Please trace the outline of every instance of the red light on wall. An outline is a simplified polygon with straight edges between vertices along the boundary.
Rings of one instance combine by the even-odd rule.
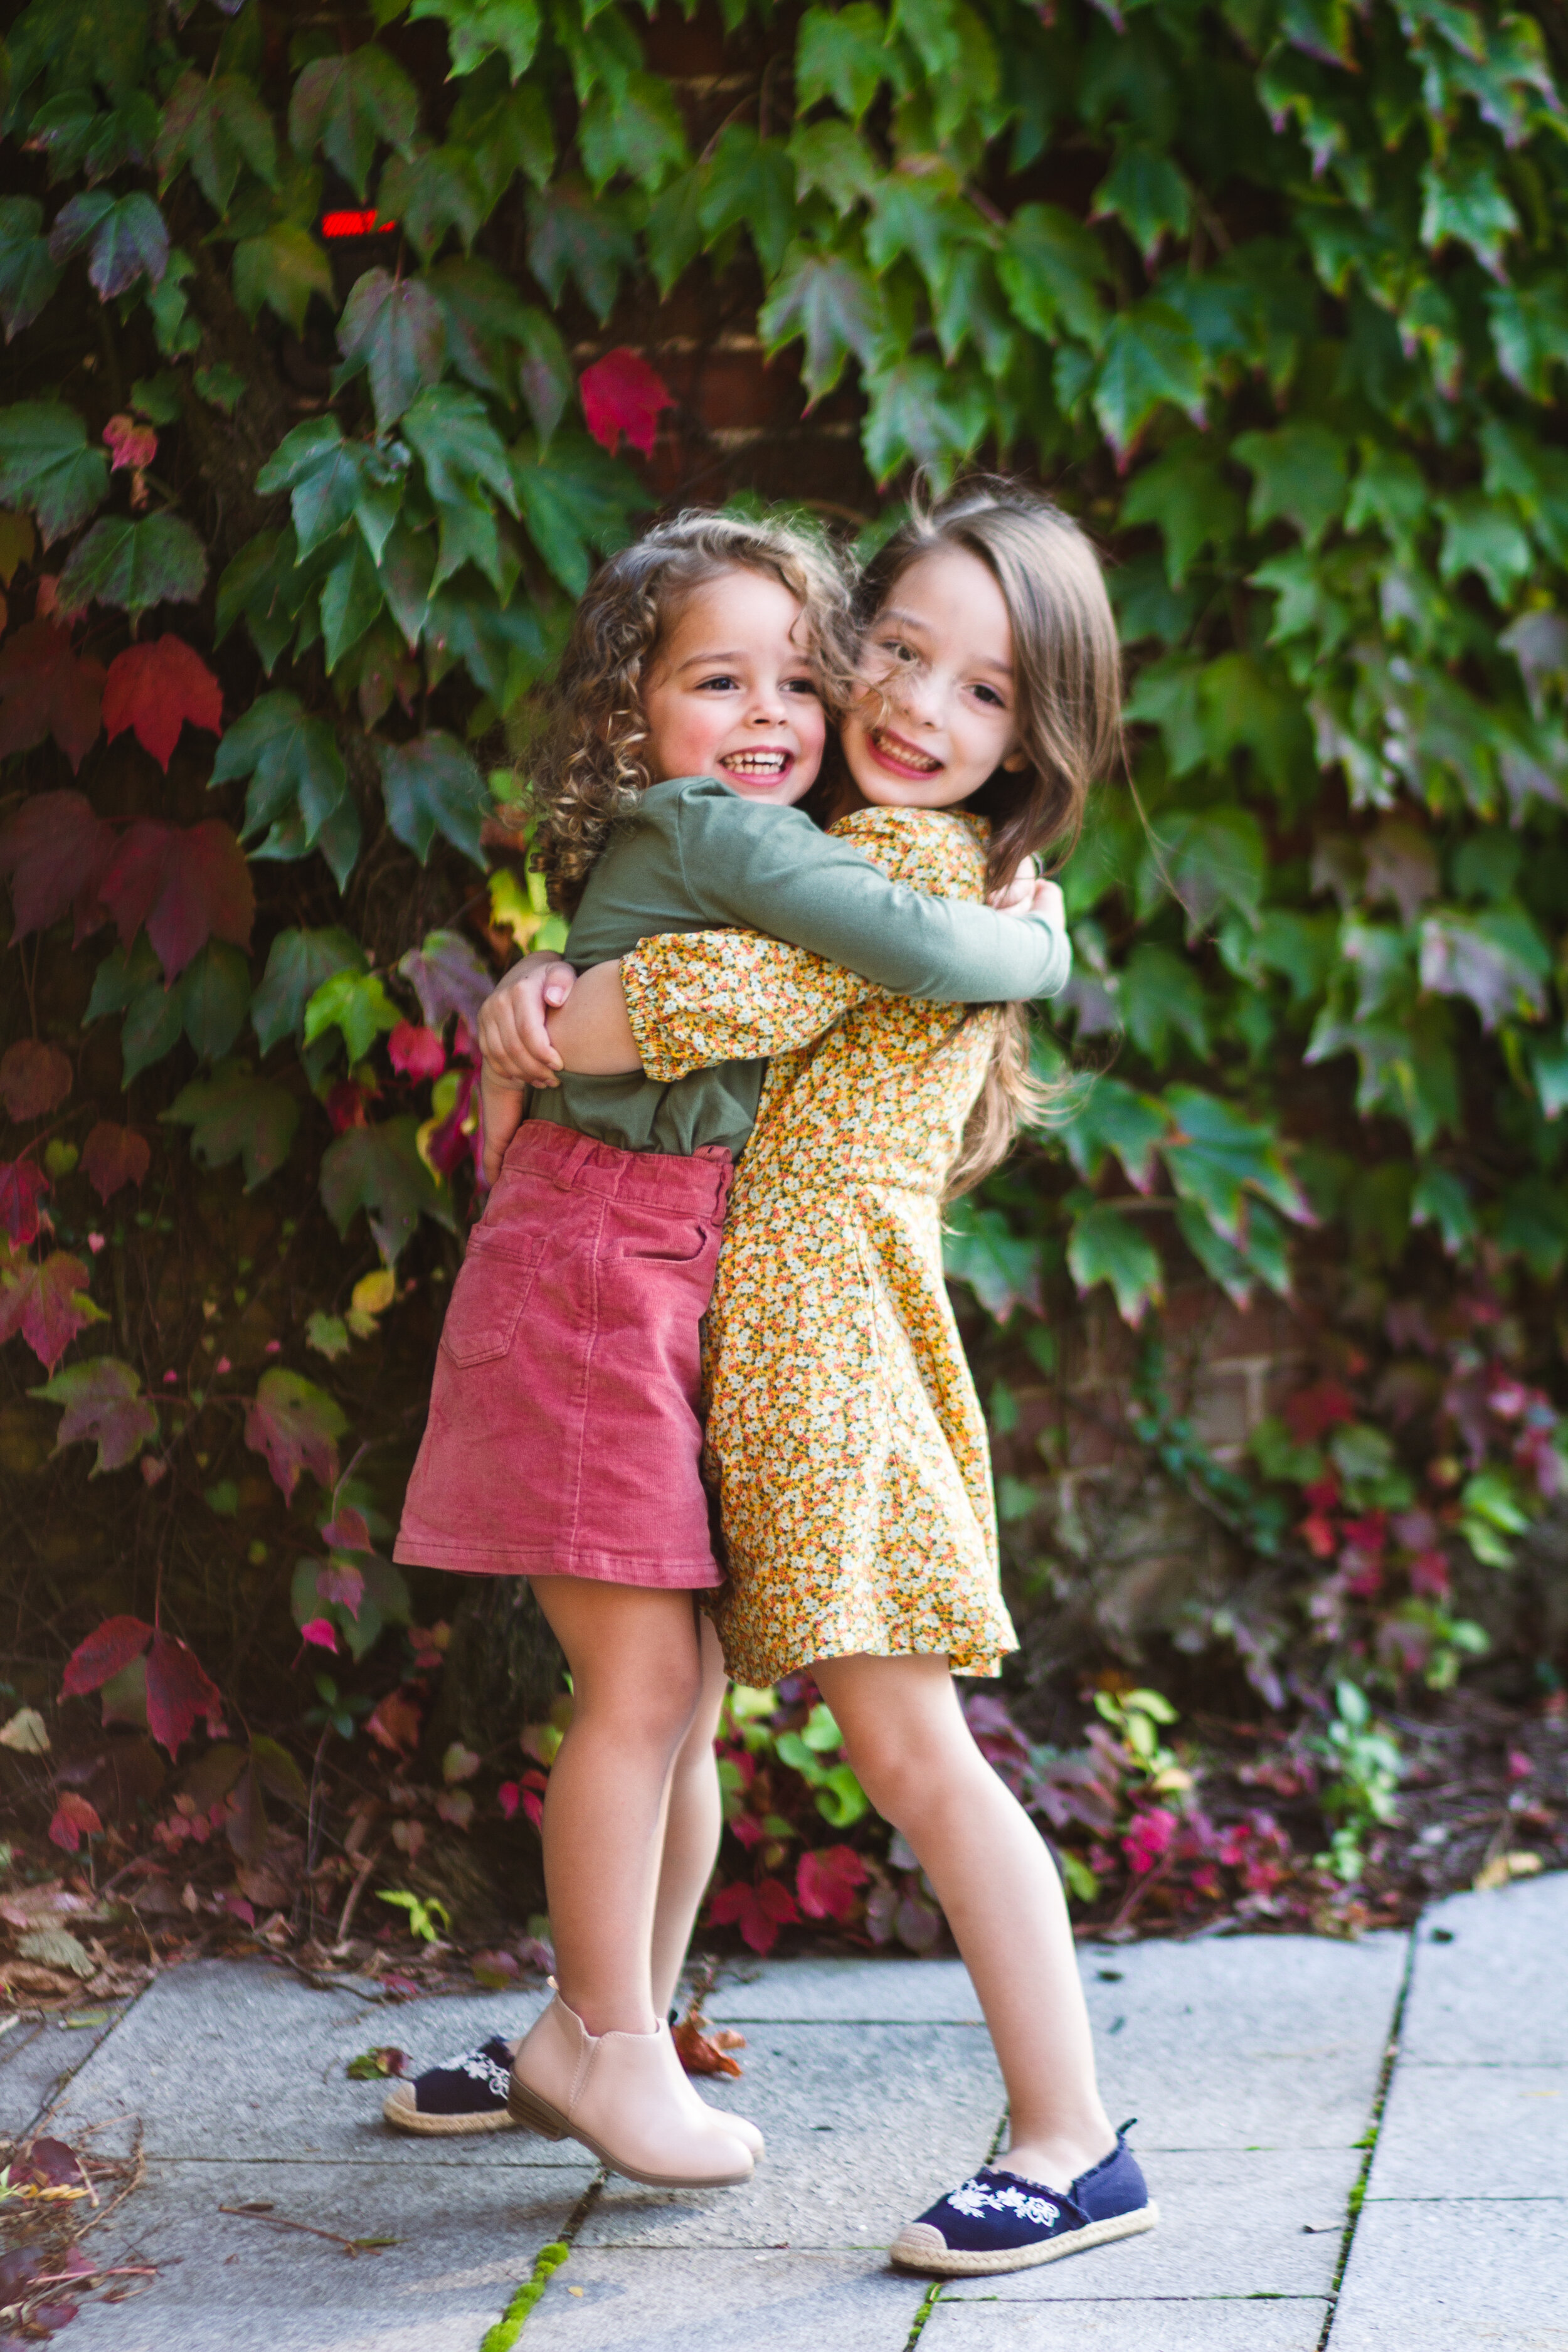
[[[360,211],[340,210],[328,212],[321,219],[321,234],[329,240],[353,238],[395,232],[399,225],[394,220],[382,220],[374,210]]]

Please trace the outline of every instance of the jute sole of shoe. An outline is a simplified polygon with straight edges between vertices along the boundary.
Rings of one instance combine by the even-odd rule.
[[[551,2139],[575,2138],[609,2169],[641,2185],[661,2188],[707,2189],[742,2184],[752,2178],[752,2168],[749,2158],[743,2169],[725,2174],[693,2177],[641,2170],[619,2158],[549,2103],[512,2077],[508,2104],[513,2119]]]
[[[891,2260],[897,2266],[952,2276],[991,2275],[1033,2267],[1117,2240],[1152,2230],[1159,2222],[1159,2209],[1153,2202],[1131,2213],[1090,2224],[1081,2230],[1047,2241],[1038,2246],[989,2254],[948,2249],[934,2226],[913,2222],[903,2229],[889,2249]]]
[[[506,2109],[475,2115],[447,2115],[420,2113],[411,2096],[405,2102],[394,2091],[383,2104],[384,2119],[394,2127],[418,2136],[465,2136],[515,2127],[515,2120]]]

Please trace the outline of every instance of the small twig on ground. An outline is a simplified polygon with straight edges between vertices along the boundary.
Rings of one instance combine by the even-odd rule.
[[[364,1889],[384,1851],[386,1841],[383,1839],[361,1865],[350,1887],[338,1925],[335,1950],[341,1951],[347,1939],[348,1930]]]
[[[220,2204],[217,2210],[224,2214],[248,2219],[298,2232],[314,2235],[338,2246],[351,2258],[364,2251],[375,2251],[400,2243],[399,2240],[390,2237],[371,2237],[351,2238],[247,2206]]]

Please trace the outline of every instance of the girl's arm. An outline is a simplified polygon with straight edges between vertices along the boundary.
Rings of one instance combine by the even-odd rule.
[[[563,1008],[549,1016],[549,1032],[566,1070],[601,1076],[640,1067],[654,1080],[666,1084],[714,1062],[765,1057],[809,1044],[855,1006],[891,993],[816,955],[750,931],[668,934],[644,941],[626,957],[586,972]],[[1027,910],[1060,921],[1061,892],[1054,882],[1030,883]]]

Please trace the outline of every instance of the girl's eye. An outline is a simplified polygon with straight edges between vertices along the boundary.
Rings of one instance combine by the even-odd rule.
[[[734,688],[739,681],[731,674],[721,674],[720,675],[700,680],[698,691],[723,688]]]
[[[982,683],[975,686],[974,689],[975,695],[991,706],[1003,710],[1006,707],[1001,696],[989,687]]]
[[[894,639],[883,639],[882,649],[889,654],[899,662],[907,664],[914,662],[918,657],[913,649],[904,641]]]
[[[819,688],[816,681],[808,677],[784,680],[784,690],[789,693],[808,697],[814,699],[819,698]]]

